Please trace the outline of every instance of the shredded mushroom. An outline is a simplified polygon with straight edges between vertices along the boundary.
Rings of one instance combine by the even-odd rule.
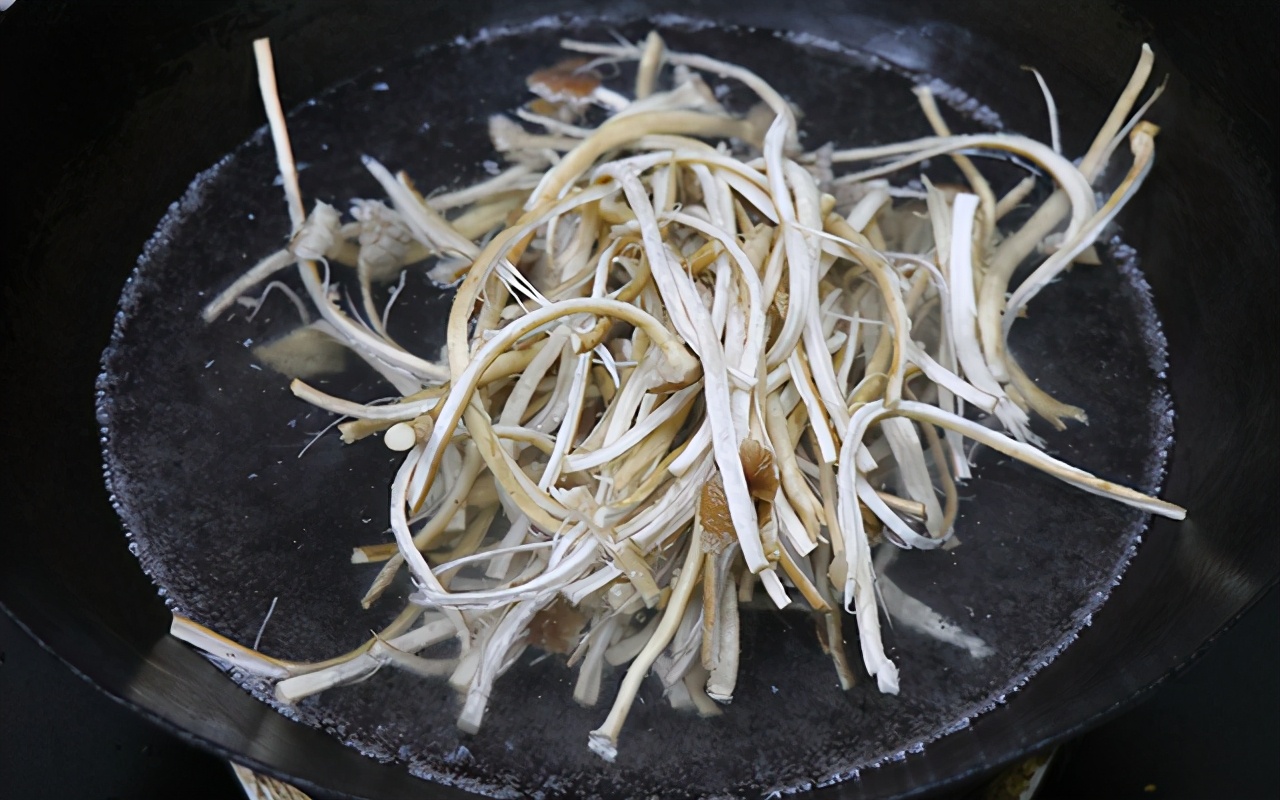
[[[863,665],[882,692],[898,692],[898,668],[881,645],[880,611],[982,658],[991,649],[877,575],[872,549],[953,547],[957,483],[971,476],[962,440],[972,439],[1089,492],[1178,520],[1185,510],[1088,474],[1042,453],[1028,410],[1057,426],[1084,413],[1039,391],[1005,347],[1009,330],[1028,303],[1073,261],[1088,257],[1100,233],[1143,182],[1154,158],[1155,126],[1130,113],[1151,70],[1149,49],[1081,168],[1061,155],[1052,96],[1037,72],[1051,112],[1052,146],[1013,134],[951,135],[926,88],[916,92],[934,136],[875,148],[800,152],[795,110],[760,77],[730,63],[668,50],[656,31],[640,44],[562,43],[578,56],[529,76],[529,107],[488,121],[494,146],[511,164],[504,172],[468,189],[423,198],[407,177],[365,159],[390,201],[355,200],[349,224],[323,202],[305,215],[266,41],[255,42],[262,88],[294,228],[290,247],[266,258],[208,305],[209,321],[261,281],[296,262],[322,331],[374,365],[401,394],[394,402],[362,404],[330,396],[296,379],[291,388],[303,400],[351,419],[340,426],[345,442],[381,432],[387,447],[406,454],[390,491],[393,543],[357,547],[353,562],[383,564],[363,604],[374,603],[403,566],[417,589],[396,622],[348,655],[313,665],[272,659],[176,616],[173,632],[221,660],[272,680],[283,703],[367,677],[385,665],[446,677],[464,698],[459,727],[479,730],[494,681],[530,646],[564,654],[579,671],[575,701],[596,704],[605,664],[627,668],[608,715],[587,744],[610,762],[639,685],[653,671],[673,704],[710,715],[732,700],[737,680],[740,608],[760,586],[772,605],[808,607],[845,689],[856,680],[844,649],[842,613],[854,614]],[[457,287],[442,362],[409,352],[389,338],[375,289],[416,264]],[[969,155],[1010,152],[1055,181],[1057,190],[1021,230],[1001,231],[996,222],[1031,191],[1033,176],[998,198]],[[883,179],[944,154],[954,158],[969,186],[907,191]],[[759,95],[760,108],[744,118],[721,107],[702,76],[738,81]],[[1092,181],[1126,134],[1133,158],[1120,186],[1098,207]],[[356,268],[361,301],[350,314],[336,305],[318,260]],[[605,86],[594,65],[636,61],[634,100]],[[1006,298],[1013,270],[1066,218],[1069,224],[1050,252]],[[415,656],[450,640],[449,657]]]

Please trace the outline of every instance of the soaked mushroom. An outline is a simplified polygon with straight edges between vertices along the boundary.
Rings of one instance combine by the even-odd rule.
[[[356,404],[295,379],[290,388],[303,401],[350,418],[340,429],[345,442],[376,435],[405,458],[390,488],[393,542],[357,547],[353,562],[383,564],[363,603],[375,603],[401,568],[416,586],[407,607],[390,626],[347,655],[312,665],[269,658],[176,616],[172,631],[213,656],[270,679],[284,703],[364,678],[386,665],[446,679],[464,698],[458,725],[478,731],[494,683],[529,646],[564,655],[579,672],[575,701],[597,703],[605,666],[627,666],[609,713],[587,744],[611,761],[640,684],[653,671],[673,705],[711,715],[732,699],[738,680],[739,607],[761,589],[769,604],[808,608],[843,687],[856,683],[843,643],[844,612],[854,614],[863,665],[882,692],[898,692],[898,667],[880,641],[880,612],[981,658],[990,649],[887,581],[878,588],[872,550],[953,547],[959,483],[971,477],[963,440],[972,440],[1082,489],[1155,514],[1181,519],[1184,509],[1088,474],[1042,452],[1031,414],[1060,427],[1084,412],[1043,393],[1005,347],[1010,328],[1068,264],[1088,259],[1098,235],[1139,188],[1152,166],[1157,129],[1133,109],[1152,69],[1150,50],[1078,167],[1061,152],[1052,97],[1037,73],[1051,112],[1051,145],[1008,133],[952,135],[927,88],[915,94],[935,136],[869,147],[801,150],[796,112],[763,78],[738,66],[701,55],[669,51],[656,31],[640,44],[563,42],[576,57],[529,76],[534,103],[488,122],[494,147],[509,164],[473,187],[423,196],[407,176],[364,158],[387,198],[356,201],[350,223],[322,202],[306,215],[266,42],[255,43],[262,89],[294,230],[288,248],[261,261],[205,308],[208,321],[264,280],[295,264],[318,331],[372,365],[399,394],[388,403]],[[394,295],[379,309],[372,287],[408,269],[457,284],[442,358],[410,351],[385,333]],[[971,155],[1006,152],[1055,181],[1056,190],[1021,228],[1001,230],[1004,215],[1030,195],[1032,177],[999,196]],[[739,82],[760,100],[749,114],[734,114],[717,103],[702,75]],[[1132,166],[1100,206],[1092,180],[1126,141]],[[362,303],[336,303],[328,263],[356,267]],[[633,97],[606,87],[593,63],[636,62]],[[939,186],[912,169],[942,156],[953,160],[965,183]],[[1038,251],[1039,262],[1009,293],[1014,268]],[[607,110],[598,126],[577,112],[589,104]],[[920,177],[924,192],[891,182]]]

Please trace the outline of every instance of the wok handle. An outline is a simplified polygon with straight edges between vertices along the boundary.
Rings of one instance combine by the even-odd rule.
[[[310,796],[296,788],[275,778],[257,773],[245,767],[233,762],[229,762],[235,776],[239,781],[249,800],[311,800]]]

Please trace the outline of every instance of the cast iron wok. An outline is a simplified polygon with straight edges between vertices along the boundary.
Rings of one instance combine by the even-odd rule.
[[[110,693],[221,752],[308,783],[356,796],[410,796],[423,787],[394,768],[381,767],[259,706],[188,652],[162,636],[166,614],[131,560],[101,490],[89,389],[122,276],[156,220],[193,174],[233,147],[259,124],[242,56],[247,39],[264,32],[304,54],[285,78],[284,94],[298,99],[423,41],[470,31],[480,24],[562,10],[557,4],[526,4],[516,13],[476,7],[424,20],[425,8],[265,10],[152,9],[145,17],[96,19],[87,9],[33,11],[29,29],[16,13],[5,19],[5,59],[19,40],[30,60],[5,65],[6,97],[17,97],[32,127],[10,130],[16,161],[6,193],[25,248],[6,300],[12,340],[7,349],[12,455],[6,460],[12,554],[5,562],[4,602],[42,640]],[[1184,135],[1163,145],[1163,170],[1146,209],[1125,219],[1126,238],[1139,243],[1170,344],[1170,382],[1180,417],[1166,495],[1192,508],[1191,522],[1180,528],[1155,525],[1120,587],[1080,640],[1000,709],[915,754],[831,791],[876,797],[958,780],[1098,720],[1186,659],[1276,577],[1277,552],[1261,509],[1273,472],[1274,420],[1274,182],[1256,153],[1273,154],[1273,128],[1242,103],[1259,96],[1194,72],[1200,61],[1179,62],[1173,51],[1173,89],[1159,121]],[[906,12],[869,4],[839,15],[812,9],[780,20],[767,9],[725,11],[711,4],[684,12],[783,29],[816,31],[838,40],[879,43],[887,57],[925,54],[938,72],[963,71],[970,55],[999,47],[1007,62],[1068,63],[1078,83],[1058,88],[1060,102],[1099,108],[1144,32],[1103,6],[1087,17],[1018,7],[968,5],[963,20],[925,3]],[[66,58],[129,52],[117,78],[120,96],[98,89],[79,99],[42,72],[40,36],[53,36],[59,24],[85,38]],[[153,53],[128,48],[142,38],[156,41]],[[613,13],[636,16],[642,9],[623,7]],[[895,37],[913,44],[894,51]]]

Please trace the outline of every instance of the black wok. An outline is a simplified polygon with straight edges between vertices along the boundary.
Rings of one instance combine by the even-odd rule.
[[[76,6],[21,4],[0,22],[5,114],[6,327],[6,529],[10,552],[3,564],[3,603],[38,638],[110,694],[215,751],[308,785],[361,797],[418,796],[424,787],[395,765],[381,765],[263,707],[190,651],[163,635],[168,615],[128,551],[102,487],[91,389],[121,283],[156,222],[193,176],[242,141],[261,123],[246,51],[249,39],[266,33],[291,53],[281,92],[295,101],[429,41],[444,40],[498,20],[530,19],[571,7],[568,3],[526,3],[517,10],[478,5],[442,10],[426,4],[267,4]],[[1099,722],[1186,661],[1278,577],[1280,553],[1263,507],[1275,483],[1275,262],[1274,113],[1260,110],[1275,84],[1275,66],[1246,47],[1212,50],[1196,46],[1187,21],[1166,17],[1154,40],[1172,84],[1157,117],[1167,132],[1145,202],[1122,218],[1126,239],[1139,247],[1169,344],[1169,380],[1178,420],[1165,494],[1192,509],[1185,525],[1154,524],[1119,587],[1076,642],[1000,708],[915,753],[825,792],[829,796],[886,796],[934,788],[964,779]],[[785,13],[762,5],[682,4],[685,15],[808,32],[878,50],[886,59],[916,57],[963,88],[1020,62],[1059,68],[1058,103],[1097,117],[1149,29],[1139,18],[1101,4],[1080,11],[1018,4],[924,2],[908,8],[867,2],[850,11],[818,3]],[[645,8],[619,3],[609,14],[634,19]],[[1032,112],[1000,109],[1019,128]]]

